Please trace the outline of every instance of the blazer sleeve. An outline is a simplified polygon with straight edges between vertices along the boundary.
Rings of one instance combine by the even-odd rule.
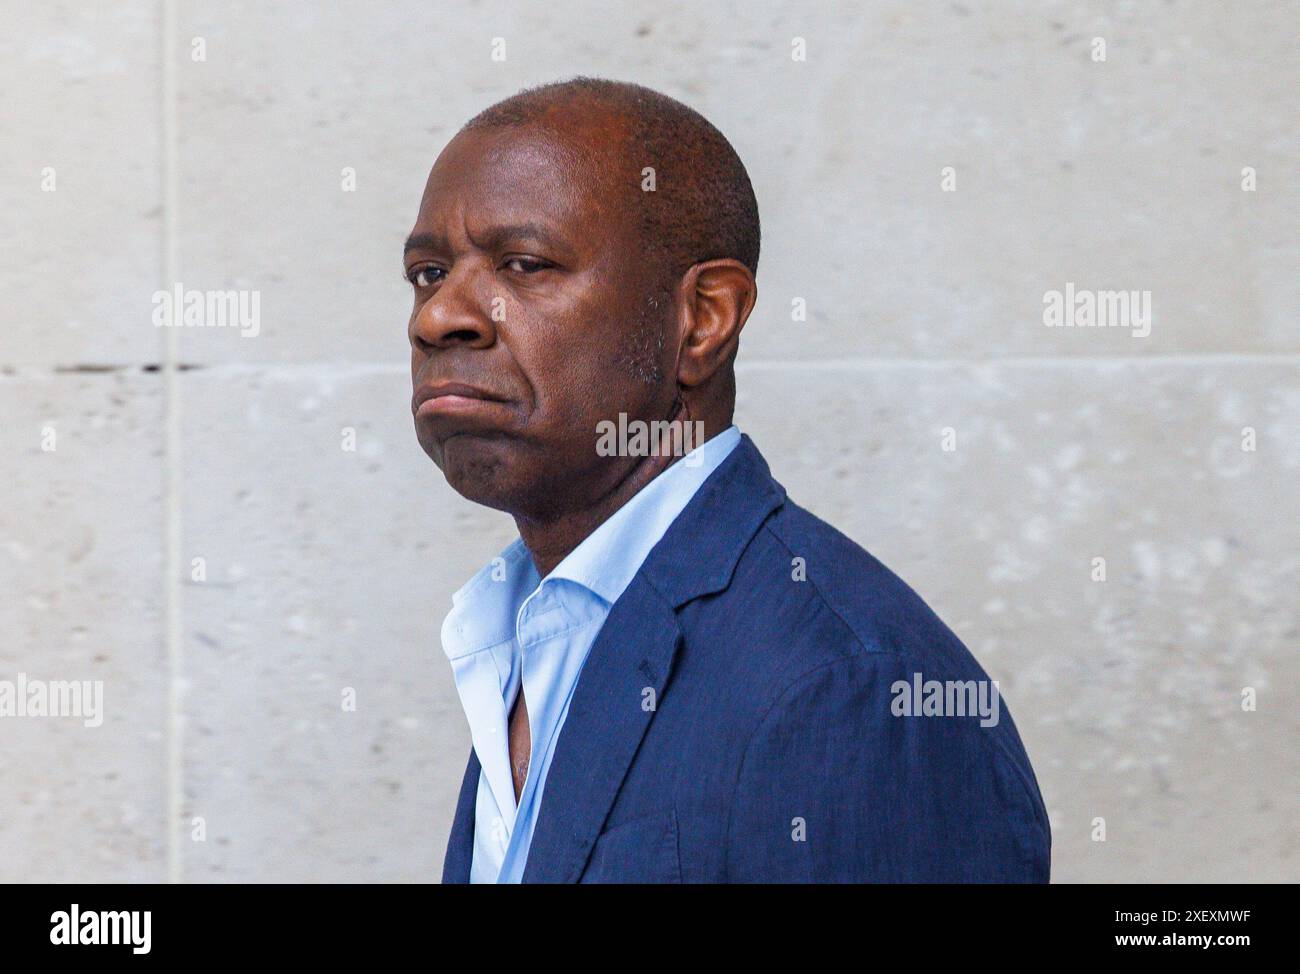
[[[982,727],[979,717],[896,716],[891,709],[896,681],[910,681],[918,667],[889,652],[866,652],[824,663],[791,683],[767,710],[748,742],[730,807],[727,834],[727,880],[736,882],[1047,882],[1051,833],[1033,774],[1010,717],[1002,710],[998,725]]]

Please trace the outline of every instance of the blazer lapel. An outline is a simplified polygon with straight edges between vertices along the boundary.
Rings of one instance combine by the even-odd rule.
[[[541,807],[522,879],[528,883],[574,883],[580,876],[665,687],[680,638],[674,610],[639,572],[613,607],[586,660],[548,772]]]
[[[682,637],[677,620],[677,609],[698,596],[724,590],[744,549],[769,514],[784,502],[784,490],[774,481],[764,460],[748,436],[742,436],[741,443],[708,479],[652,552],[613,608],[587,656],[556,746],[522,880],[526,882],[554,883],[575,882],[580,877],[667,684]],[[468,817],[472,850],[473,792],[465,791],[456,818]]]
[[[448,842],[441,881],[445,884],[469,884],[470,874],[472,860],[477,791],[480,778],[481,766],[472,748],[463,779]]]

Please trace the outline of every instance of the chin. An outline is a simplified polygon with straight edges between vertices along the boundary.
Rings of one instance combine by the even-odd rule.
[[[537,520],[547,520],[574,506],[575,500],[590,492],[591,486],[608,479],[582,459],[595,453],[584,440],[580,445],[564,440],[528,438],[513,435],[464,433],[439,438],[422,431],[420,443],[456,492],[472,502],[519,517]]]
[[[458,434],[440,443],[425,444],[425,450],[442,471],[449,485],[462,496],[475,503],[491,508],[509,512],[514,509],[518,491],[513,483],[517,465],[511,462],[508,445],[501,440]]]

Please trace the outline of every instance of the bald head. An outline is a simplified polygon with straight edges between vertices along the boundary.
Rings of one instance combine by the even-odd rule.
[[[465,125],[463,131],[533,126],[561,131],[578,123],[603,128],[601,164],[612,167],[606,173],[632,219],[637,220],[645,257],[659,270],[659,280],[674,280],[691,265],[719,258],[735,259],[757,273],[760,245],[760,225],[756,198],[746,168],[725,136],[702,115],[677,100],[640,85],[586,77],[526,89],[484,110]]]

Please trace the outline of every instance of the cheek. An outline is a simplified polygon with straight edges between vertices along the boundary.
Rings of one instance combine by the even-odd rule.
[[[607,268],[578,281],[552,299],[518,308],[517,327],[503,329],[512,357],[533,388],[536,399],[533,420],[556,440],[596,440],[597,423],[625,412],[631,418],[659,418],[664,397],[665,345],[664,317],[670,295],[649,295]]]
[[[564,301],[547,302],[547,306],[522,309],[517,321],[518,327],[510,328],[506,338],[512,357],[533,388],[538,415],[559,422],[573,422],[594,412],[607,397],[612,369],[610,343],[615,339],[617,330],[604,305],[592,293],[584,293]]]
[[[544,420],[576,431],[594,423],[593,417],[603,413],[610,398],[610,369],[600,349],[600,339],[594,336],[549,343],[537,351],[530,373],[537,396],[539,414]]]

